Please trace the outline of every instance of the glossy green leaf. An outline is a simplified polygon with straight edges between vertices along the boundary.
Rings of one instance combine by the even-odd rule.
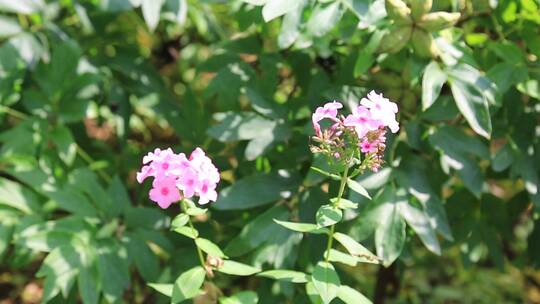
[[[174,284],[168,284],[152,283],[148,283],[148,287],[149,286],[157,291],[162,294],[168,297],[172,297],[173,292]]]
[[[268,1],[264,6],[262,12],[264,20],[268,22],[289,12],[296,8],[301,2],[301,0],[276,0],[272,1]]]
[[[387,267],[397,259],[404,247],[406,234],[405,231],[406,226],[404,221],[399,212],[395,195],[388,190],[384,196],[384,206],[379,213],[379,225],[376,229],[375,234],[375,243],[377,254],[383,260],[383,265]]]
[[[334,235],[335,240],[342,244],[351,255],[357,257],[361,263],[362,262],[377,264],[379,263],[379,258],[351,237],[345,234],[337,232]]]
[[[264,271],[257,274],[257,276],[260,276],[269,278],[282,281],[294,283],[305,283],[309,281],[309,276],[302,272],[295,271],[291,270],[267,270],[269,271]]]
[[[447,75],[442,71],[437,62],[433,61],[425,68],[422,80],[422,109],[425,110],[433,104],[440,94],[443,85],[447,79]]]
[[[322,261],[318,262],[314,269],[311,277],[313,285],[325,304],[330,303],[333,299],[337,297],[337,293],[340,286],[341,285],[340,280],[332,264]]]
[[[363,196],[367,198],[367,199],[371,199],[371,197],[368,192],[361,184],[356,181],[352,179],[348,179],[347,181],[347,185],[350,189]]]
[[[356,290],[350,287],[345,285],[341,285],[338,290],[337,295],[339,299],[340,299],[347,304],[368,304],[372,303],[369,299],[362,294]]]
[[[163,0],[142,0],[141,5],[143,16],[146,23],[148,27],[151,31],[154,31],[158,24],[160,15],[161,7],[163,4]]]
[[[341,221],[343,214],[342,215],[342,210],[336,207],[329,205],[324,205],[319,208],[319,209],[316,214],[317,227],[322,228],[320,227],[325,227],[330,226]]]
[[[260,269],[252,266],[237,262],[229,260],[224,260],[222,266],[216,269],[218,271],[227,274],[242,276],[249,276],[257,273],[261,271]]]
[[[172,303],[179,303],[187,299],[191,299],[192,298],[200,293],[200,289],[204,281],[206,274],[205,269],[200,266],[197,266],[183,273],[178,277],[173,286],[172,295]]]
[[[254,304],[258,303],[259,299],[258,295],[255,292],[251,291],[243,291],[235,294],[229,297],[222,297],[219,299],[219,303],[222,304]]]
[[[199,248],[210,256],[216,257],[225,258],[227,257],[219,247],[219,246],[207,239],[201,238],[196,238],[195,241],[196,244]]]
[[[323,233],[328,233],[328,229],[326,228],[321,228],[316,225],[317,224],[305,223],[291,222],[276,220],[274,220],[276,223],[288,229],[299,232],[310,233],[322,234]]]

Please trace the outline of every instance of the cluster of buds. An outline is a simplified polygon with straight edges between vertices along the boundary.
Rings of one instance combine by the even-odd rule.
[[[205,204],[211,201],[216,201],[217,197],[216,186],[220,179],[220,175],[218,170],[206,155],[202,149],[197,148],[190,154],[189,158],[183,153],[175,154],[170,148],[163,150],[157,148],[153,152],[149,152],[143,159],[143,166],[137,174],[137,180],[140,184],[149,176],[154,177],[152,188],[149,193],[150,199],[157,203],[161,208],[168,208],[171,204],[184,198],[199,197],[198,204]]]
[[[361,161],[361,167],[368,168],[374,172],[378,171],[383,162],[383,156],[386,145],[386,128],[389,128],[392,133],[396,133],[399,129],[399,125],[396,119],[397,105],[376,92],[372,91],[360,101],[360,105],[353,109],[351,115],[338,115],[338,110],[344,108],[342,104],[335,101],[327,103],[322,107],[318,107],[312,117],[312,121],[315,135],[312,139],[316,144],[310,147],[313,153],[321,153],[339,161],[348,162],[355,160]],[[320,122],[325,119],[331,122],[331,126],[327,128],[321,128]]]

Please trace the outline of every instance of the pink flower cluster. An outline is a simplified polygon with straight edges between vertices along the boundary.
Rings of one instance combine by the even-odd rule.
[[[153,152],[149,152],[143,159],[143,166],[137,174],[137,180],[140,184],[149,176],[154,177],[152,188],[149,193],[150,199],[155,202],[163,209],[168,208],[171,204],[184,198],[199,197],[198,204],[205,204],[211,201],[216,201],[217,197],[216,187],[221,178],[218,170],[211,161],[200,148],[196,148],[187,159],[184,153],[175,154],[170,148],[163,150],[157,148]]]
[[[385,136],[387,126],[393,134],[399,130],[399,125],[396,120],[396,116],[398,109],[397,104],[393,102],[372,90],[366,98],[362,98],[359,105],[352,109],[352,113],[346,116],[338,115],[338,110],[344,107],[342,104],[335,101],[327,103],[322,107],[318,107],[312,116],[312,121],[315,134],[314,138],[316,142],[320,143],[320,147],[312,147],[313,152],[323,152],[338,158],[345,154],[346,144],[344,139],[346,134],[354,134],[355,142],[362,153],[368,154],[370,163],[369,167],[374,171],[378,170],[382,161],[382,153],[385,148],[386,137]],[[332,126],[324,130],[321,129],[320,122],[324,119],[332,120]]]

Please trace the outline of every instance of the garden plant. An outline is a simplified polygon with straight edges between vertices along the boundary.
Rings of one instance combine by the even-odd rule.
[[[222,304],[285,303],[540,303],[540,0],[8,0],[0,0],[0,303],[218,303]]]

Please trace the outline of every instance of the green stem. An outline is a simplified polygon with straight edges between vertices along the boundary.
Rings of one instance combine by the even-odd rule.
[[[348,178],[348,174],[349,166],[347,162],[346,168],[341,178],[340,185],[340,186],[337,199],[335,204],[338,205],[343,195],[345,187]],[[326,252],[325,261],[328,262],[329,258],[330,251],[332,247],[334,234],[335,230],[335,224],[330,227],[330,232],[328,237],[327,248]]]
[[[202,252],[194,240],[196,249],[197,249],[197,252],[201,266],[206,270],[204,258]],[[190,227],[192,230],[194,237],[197,233],[192,222],[191,218],[192,217],[188,215],[188,223]],[[185,213],[187,209],[187,208],[186,204],[184,200],[182,200],[181,203],[184,210]]]

